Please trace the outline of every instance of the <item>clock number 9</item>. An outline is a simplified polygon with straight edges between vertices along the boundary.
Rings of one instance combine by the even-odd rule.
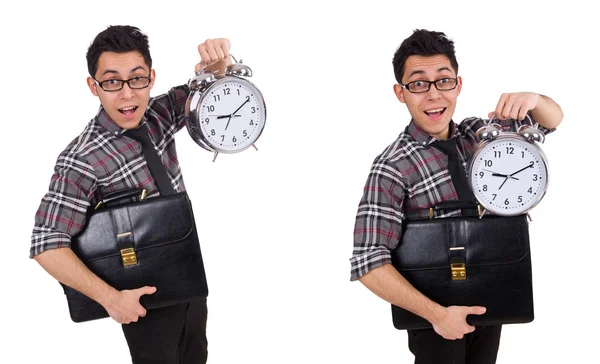
[[[205,118],[205,120],[204,120],[206,124],[209,124],[209,118]]]
[[[483,178],[484,174],[484,172],[479,172],[479,177],[482,178]]]

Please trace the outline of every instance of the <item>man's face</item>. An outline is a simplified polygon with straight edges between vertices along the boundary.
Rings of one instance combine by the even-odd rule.
[[[146,88],[140,89],[131,89],[128,84],[124,84],[121,90],[111,92],[103,90],[91,77],[88,77],[87,82],[92,94],[99,97],[101,104],[112,121],[120,127],[126,129],[136,128],[139,124],[144,114],[149,101],[151,88],[153,87],[155,76],[154,70],[150,70],[143,57],[138,51],[132,51],[124,53],[103,52],[99,58],[98,67],[94,78],[99,82],[110,80],[128,80],[138,76],[151,78],[150,84]]]
[[[430,135],[440,139],[447,139],[450,121],[455,110],[456,101],[462,86],[462,79],[458,76],[458,83],[455,89],[444,91],[437,90],[433,83],[428,91],[421,93],[413,93],[397,84],[394,87],[394,91],[399,100],[407,105],[409,111],[417,126]],[[403,85],[415,81],[434,81],[445,78],[457,78],[456,74],[452,67],[448,58],[442,54],[428,57],[418,56],[409,56],[405,64],[405,70],[402,81]]]

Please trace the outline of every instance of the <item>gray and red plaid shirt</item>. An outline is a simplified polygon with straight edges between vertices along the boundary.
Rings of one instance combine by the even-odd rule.
[[[125,130],[115,124],[101,107],[97,115],[90,121],[81,134],[68,145],[58,158],[50,182],[48,191],[42,199],[35,216],[35,221],[31,239],[30,258],[50,249],[70,246],[71,238],[81,230],[85,224],[88,208],[107,193],[134,188],[146,188],[150,197],[159,194],[142,153],[142,148],[140,143],[124,135]],[[148,123],[150,137],[168,172],[173,188],[177,191],[185,191],[175,146],[175,133],[184,127],[185,105],[190,89],[184,85],[172,89],[167,93],[150,99],[147,110],[141,123]]]
[[[429,135],[411,121],[403,133],[374,160],[366,184],[356,217],[354,233],[354,247],[351,259],[351,281],[356,280],[371,270],[391,262],[390,252],[398,245],[402,231],[402,221],[406,218],[419,218],[431,207],[440,202],[459,198],[447,169],[448,159],[446,155],[430,145],[436,138]],[[476,144],[476,131],[487,123],[487,120],[472,117],[463,120],[458,126],[452,121],[449,132],[450,138],[456,138],[460,157],[466,173],[467,164]],[[512,118],[501,122],[504,130],[515,130],[518,125]],[[433,218],[442,218],[460,215],[460,210],[449,210],[444,213],[436,214]],[[539,130],[546,134],[553,131],[540,126]]]

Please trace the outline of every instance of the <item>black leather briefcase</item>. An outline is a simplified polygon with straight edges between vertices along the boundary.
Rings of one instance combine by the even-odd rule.
[[[458,305],[465,306],[483,306],[488,309],[484,315],[467,315],[467,322],[472,325],[488,325],[522,323],[530,322],[534,319],[530,249],[527,215],[510,217],[491,216],[477,217],[458,217],[424,220],[405,221],[400,244],[392,252],[392,264],[415,288],[435,302],[444,306]],[[433,327],[427,320],[392,304],[393,325],[398,329],[420,329]]]
[[[150,198],[146,200],[122,204],[93,211],[89,216],[85,227],[81,232],[72,238],[72,250],[90,270],[110,285],[118,290],[139,288],[145,286],[153,286],[157,289],[154,294],[141,296],[140,303],[147,309],[162,307],[207,297],[208,291],[204,268],[191,204],[185,191],[175,194]],[[70,287],[63,285],[68,303],[71,318],[75,323],[108,317],[106,310],[98,303]],[[127,191],[119,197],[128,197],[132,192]]]

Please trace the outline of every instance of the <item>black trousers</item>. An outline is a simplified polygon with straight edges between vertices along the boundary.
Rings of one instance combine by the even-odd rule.
[[[206,299],[183,304],[148,310],[146,316],[133,323],[122,325],[123,331],[128,344],[132,359],[132,363],[137,364],[205,364],[207,359],[207,342],[206,333],[207,311]]]
[[[501,325],[496,326],[484,326],[476,327],[475,331],[466,335],[461,340],[446,340],[432,329],[416,330],[407,330],[408,336],[409,349],[415,356],[415,364],[495,364],[499,347],[501,331]]]

